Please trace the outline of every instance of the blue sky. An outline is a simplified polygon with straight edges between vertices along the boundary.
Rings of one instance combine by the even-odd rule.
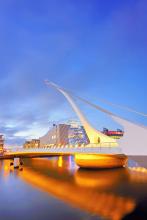
[[[96,0],[44,0],[40,1],[34,0],[23,0],[19,1],[15,0],[0,0],[0,27],[1,31],[0,38],[0,97],[1,101],[0,118],[0,132],[5,134],[7,140],[7,144],[15,145],[23,143],[25,139],[40,136],[46,132],[49,126],[50,122],[64,120],[75,116],[70,107],[62,95],[52,89],[47,89],[43,82],[44,79],[48,79],[66,88],[71,90],[77,94],[109,109],[122,116],[146,125],[146,120],[135,115],[113,109],[100,102],[99,98],[105,99],[111,102],[128,106],[142,112],[147,113],[147,103],[146,99],[147,87],[147,30],[146,26],[147,20],[147,4],[146,0],[115,0],[110,1]],[[99,113],[81,105],[91,122],[98,128],[102,125],[109,127],[113,127],[111,122]]]

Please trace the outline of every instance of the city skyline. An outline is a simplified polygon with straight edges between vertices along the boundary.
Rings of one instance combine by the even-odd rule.
[[[43,1],[41,6],[38,1],[27,1],[17,2],[1,1],[0,6],[0,25],[2,32],[0,37],[1,47],[0,53],[1,57],[1,73],[0,96],[1,100],[0,123],[0,132],[6,136],[8,145],[22,144],[26,138],[37,137],[45,134],[49,126],[49,121],[57,121],[75,117],[74,113],[64,98],[54,90],[46,88],[44,84],[44,79],[48,79],[72,91],[76,94],[89,100],[94,103],[99,104],[107,108],[124,117],[140,123],[146,125],[146,118],[138,117],[134,114],[129,114],[105,105],[99,99],[104,99],[114,103],[127,106],[141,112],[147,113],[147,104],[146,99],[147,65],[146,61],[147,51],[147,46],[146,42],[147,34],[146,26],[147,16],[146,12],[147,4],[145,0],[133,1],[113,1],[105,3],[101,1],[62,1]],[[82,110],[84,110],[89,119],[98,129],[102,127],[114,127],[113,123],[98,112],[90,109],[79,103]]]

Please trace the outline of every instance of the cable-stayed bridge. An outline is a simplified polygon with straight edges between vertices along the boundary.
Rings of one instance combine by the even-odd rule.
[[[45,81],[46,85],[54,88],[64,95],[64,96],[72,107],[75,112],[79,118],[84,128],[89,139],[89,144],[83,147],[71,147],[67,145],[65,146],[59,146],[61,147],[56,146],[48,148],[24,149],[15,149],[12,151],[5,154],[6,157],[18,157],[40,156],[63,155],[75,155],[76,160],[77,164],[84,167],[86,163],[86,167],[118,167],[126,165],[127,157],[121,153],[121,148],[126,150],[124,153],[127,153],[127,149],[131,147],[136,148],[139,152],[142,148],[147,154],[147,127],[140,125],[134,123],[130,121],[120,117],[111,112],[84,99],[80,97],[76,96],[80,100],[94,108],[106,114],[114,120],[116,121],[124,127],[125,134],[123,138],[119,141],[108,136],[102,133],[96,129],[92,126],[76,104],[73,98],[72,99],[73,94],[66,90],[49,81]],[[138,113],[145,117],[147,116],[142,113]],[[129,111],[133,111],[132,109]]]

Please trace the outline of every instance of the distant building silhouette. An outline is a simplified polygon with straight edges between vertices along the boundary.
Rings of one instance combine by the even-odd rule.
[[[26,141],[23,146],[25,148],[39,148],[40,146],[40,140],[38,139],[33,139],[29,141]]]
[[[0,153],[1,155],[4,151],[4,137],[1,133],[0,135]]]

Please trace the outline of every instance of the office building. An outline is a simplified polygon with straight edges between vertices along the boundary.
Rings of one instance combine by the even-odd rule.
[[[41,147],[45,147],[58,146],[70,144],[69,143],[68,137],[69,125],[65,124],[57,124],[59,125],[53,124],[53,127],[49,130],[47,134],[40,138],[40,145]]]
[[[25,148],[39,148],[40,146],[40,140],[38,139],[33,139],[29,141],[26,141],[23,146]]]

